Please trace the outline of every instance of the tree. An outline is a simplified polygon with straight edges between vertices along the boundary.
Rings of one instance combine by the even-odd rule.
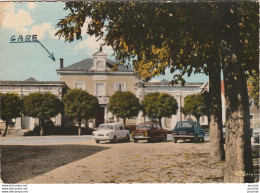
[[[21,116],[22,104],[20,98],[17,94],[13,93],[5,93],[7,94],[2,94],[0,95],[1,103],[1,118],[4,122],[5,120],[5,130],[2,136],[5,137],[7,133],[8,127],[13,125],[14,124],[12,120],[13,119],[14,119]]]
[[[251,99],[253,99],[255,105],[259,108],[259,80],[260,82],[259,77],[259,70],[258,72],[254,72],[251,76],[249,76],[247,80],[248,92]]]
[[[189,96],[185,97],[185,100],[183,108],[181,109],[184,114],[186,115],[190,114],[194,116],[196,119],[198,123],[200,118],[200,117],[204,115],[207,115],[207,105],[205,99],[203,95],[199,93],[200,94],[196,94],[188,95]]]
[[[65,116],[68,118],[76,119],[78,123],[78,135],[81,135],[81,124],[83,120],[88,121],[88,119],[93,118],[96,114],[99,107],[98,101],[96,97],[81,89],[71,89],[65,94],[63,99]]]
[[[63,36],[65,40],[70,42],[76,39],[81,39],[81,28],[85,23],[85,17],[91,17],[91,21],[88,25],[87,33],[100,38],[104,38],[104,43],[113,47],[116,57],[121,63],[125,63],[134,57],[133,64],[136,74],[142,79],[146,81],[155,76],[165,73],[165,68],[170,68],[171,74],[177,70],[181,72],[173,76],[172,84],[181,81],[184,85],[183,75],[202,72],[209,74],[210,82],[215,83],[209,85],[211,96],[212,106],[210,124],[210,131],[211,139],[210,158],[211,162],[224,160],[224,148],[223,143],[221,106],[220,75],[221,71],[220,64],[221,32],[221,21],[219,21],[220,14],[216,11],[216,4],[212,3],[198,3],[194,4],[184,3],[152,3],[143,2],[139,3],[133,2],[123,3],[113,2],[94,2],[90,3],[82,2],[70,2],[66,4],[65,9],[71,12],[56,25],[59,29],[56,35]],[[213,13],[214,17],[210,17]]]
[[[258,65],[258,38],[259,20],[258,16],[259,4],[256,2],[243,2],[221,3],[204,2],[198,3],[155,3],[143,2],[139,3],[135,2],[122,3],[112,2],[93,2],[89,3],[83,2],[70,2],[66,4],[65,9],[70,11],[67,17],[63,19],[57,24],[58,30],[57,35],[64,36],[65,40],[71,41],[81,38],[81,28],[84,24],[86,16],[91,18],[91,22],[88,24],[87,33],[100,38],[104,38],[104,44],[112,46],[117,59],[122,63],[135,57],[133,64],[137,75],[145,80],[149,80],[151,77],[165,73],[165,69],[169,67],[171,72],[178,70],[181,72],[173,77],[172,83],[181,80],[185,82],[182,77],[185,73],[189,75],[193,72],[198,73],[203,72],[209,75],[210,82],[215,84],[210,84],[211,102],[212,100],[210,126],[211,139],[211,156],[215,156],[212,160],[220,160],[223,158],[224,148],[222,142],[221,102],[220,87],[220,76],[221,68],[223,68],[226,92],[229,96],[225,96],[230,100],[231,95],[247,96],[247,89],[240,90],[234,89],[229,93],[229,88],[235,87],[231,85],[241,85],[245,86],[245,81],[243,81],[245,74],[252,74],[252,69],[256,69]],[[241,111],[243,108],[247,111],[246,97],[242,97],[241,101],[245,106],[240,108],[238,103],[234,103],[235,107],[232,111],[227,110],[226,112],[237,114],[244,115],[234,119],[240,127],[236,129],[236,135],[232,135],[235,139],[230,140],[231,144],[237,140],[241,142],[239,138],[248,138],[240,144],[246,143],[246,145],[237,146],[232,150],[234,157],[239,155],[240,159],[233,160],[237,168],[247,174],[252,172],[253,164],[247,160],[252,158],[251,151],[245,147],[251,148],[248,142],[250,136],[242,134],[250,132],[246,124],[241,124],[244,120],[249,121],[249,116]],[[231,167],[232,161],[228,160],[228,167],[225,177],[232,173],[232,178],[225,178],[226,182],[249,182],[253,180],[247,176],[243,176],[237,177],[232,171],[235,167]],[[236,56],[237,73],[242,73],[242,80],[236,79],[236,84],[232,80],[232,56]],[[236,28],[236,36],[232,36],[230,32]],[[243,152],[246,156],[242,156],[239,152]],[[227,114],[227,120],[232,120]],[[233,50],[234,47],[242,49]],[[231,108],[228,104],[226,108]],[[230,143],[226,140],[226,144]]]
[[[117,91],[111,96],[108,104],[108,108],[115,116],[123,119],[123,124],[125,128],[126,124],[126,118],[132,118],[138,115],[139,111],[140,111],[141,107],[140,103],[138,99],[135,95],[135,94],[129,91],[123,91],[125,92]]]
[[[159,120],[160,125],[162,126],[161,121],[163,117],[168,117],[170,118],[171,116],[176,114],[178,109],[178,104],[175,98],[172,96],[166,93],[162,93],[154,92],[156,93],[152,93],[145,95],[144,99],[142,102],[143,109],[144,111],[144,115],[146,115],[151,118],[158,118]]]
[[[47,93],[31,93],[28,95],[23,97],[22,101],[23,103],[23,109],[24,115],[35,118],[39,118],[40,136],[41,136],[45,135],[44,134],[45,121],[49,120],[51,118],[56,116],[61,112],[61,108],[62,108],[60,99],[51,93],[49,92],[45,92]]]
[[[250,124],[249,101],[246,80],[245,68],[251,68],[243,65],[242,66],[244,58],[240,58],[243,54],[242,45],[240,36],[241,36],[239,24],[240,20],[238,8],[242,8],[230,3],[225,6],[221,7],[225,19],[223,33],[223,53],[222,60],[225,91],[226,117],[226,167],[224,179],[225,182],[254,182],[253,165],[252,157],[251,138]]]

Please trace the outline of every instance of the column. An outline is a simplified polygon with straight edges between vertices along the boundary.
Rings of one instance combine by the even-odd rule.
[[[105,105],[104,108],[104,122],[107,123],[108,121],[108,114],[107,105]]]
[[[171,127],[172,129],[175,128],[176,123],[178,122],[178,118],[177,115],[172,115],[171,120]]]
[[[181,95],[177,95],[176,98],[176,99],[178,103],[178,107],[179,106],[176,116],[177,114],[177,121],[180,121],[181,119]]]
[[[17,129],[22,129],[21,124],[21,118],[16,118],[15,120],[15,124],[14,128]]]
[[[140,111],[137,118],[136,119],[136,124],[138,124],[144,122],[143,117],[143,113]]]
[[[162,121],[162,128],[166,128],[165,122],[165,118],[163,116]]]

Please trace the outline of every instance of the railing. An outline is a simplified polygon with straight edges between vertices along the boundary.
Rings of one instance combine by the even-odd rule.
[[[96,96],[98,100],[99,104],[108,104],[109,100],[109,96]]]

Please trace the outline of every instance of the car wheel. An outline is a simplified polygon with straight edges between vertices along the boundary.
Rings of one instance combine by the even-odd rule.
[[[177,139],[174,139],[174,143],[177,143]]]
[[[129,142],[130,140],[130,138],[128,134],[126,137],[126,141]]]
[[[204,137],[202,137],[201,140],[203,143],[205,141]]]
[[[137,143],[138,141],[138,139],[134,139],[134,143]]]
[[[117,136],[114,136],[112,142],[115,143],[118,141],[117,138]]]
[[[199,142],[200,140],[201,139],[196,136],[194,140],[195,143]]]
[[[167,135],[163,138],[163,142],[166,142],[167,140]]]
[[[99,143],[101,141],[97,140],[96,139],[96,143]]]

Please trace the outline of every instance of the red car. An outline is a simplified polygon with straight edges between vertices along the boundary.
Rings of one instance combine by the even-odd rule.
[[[142,123],[138,124],[135,130],[131,132],[131,134],[133,138],[135,143],[137,143],[139,139],[140,140],[146,140],[149,142],[151,142],[153,140],[161,140],[165,142],[167,141],[167,131],[166,129],[162,129],[159,123],[152,123],[148,122],[150,123]]]

